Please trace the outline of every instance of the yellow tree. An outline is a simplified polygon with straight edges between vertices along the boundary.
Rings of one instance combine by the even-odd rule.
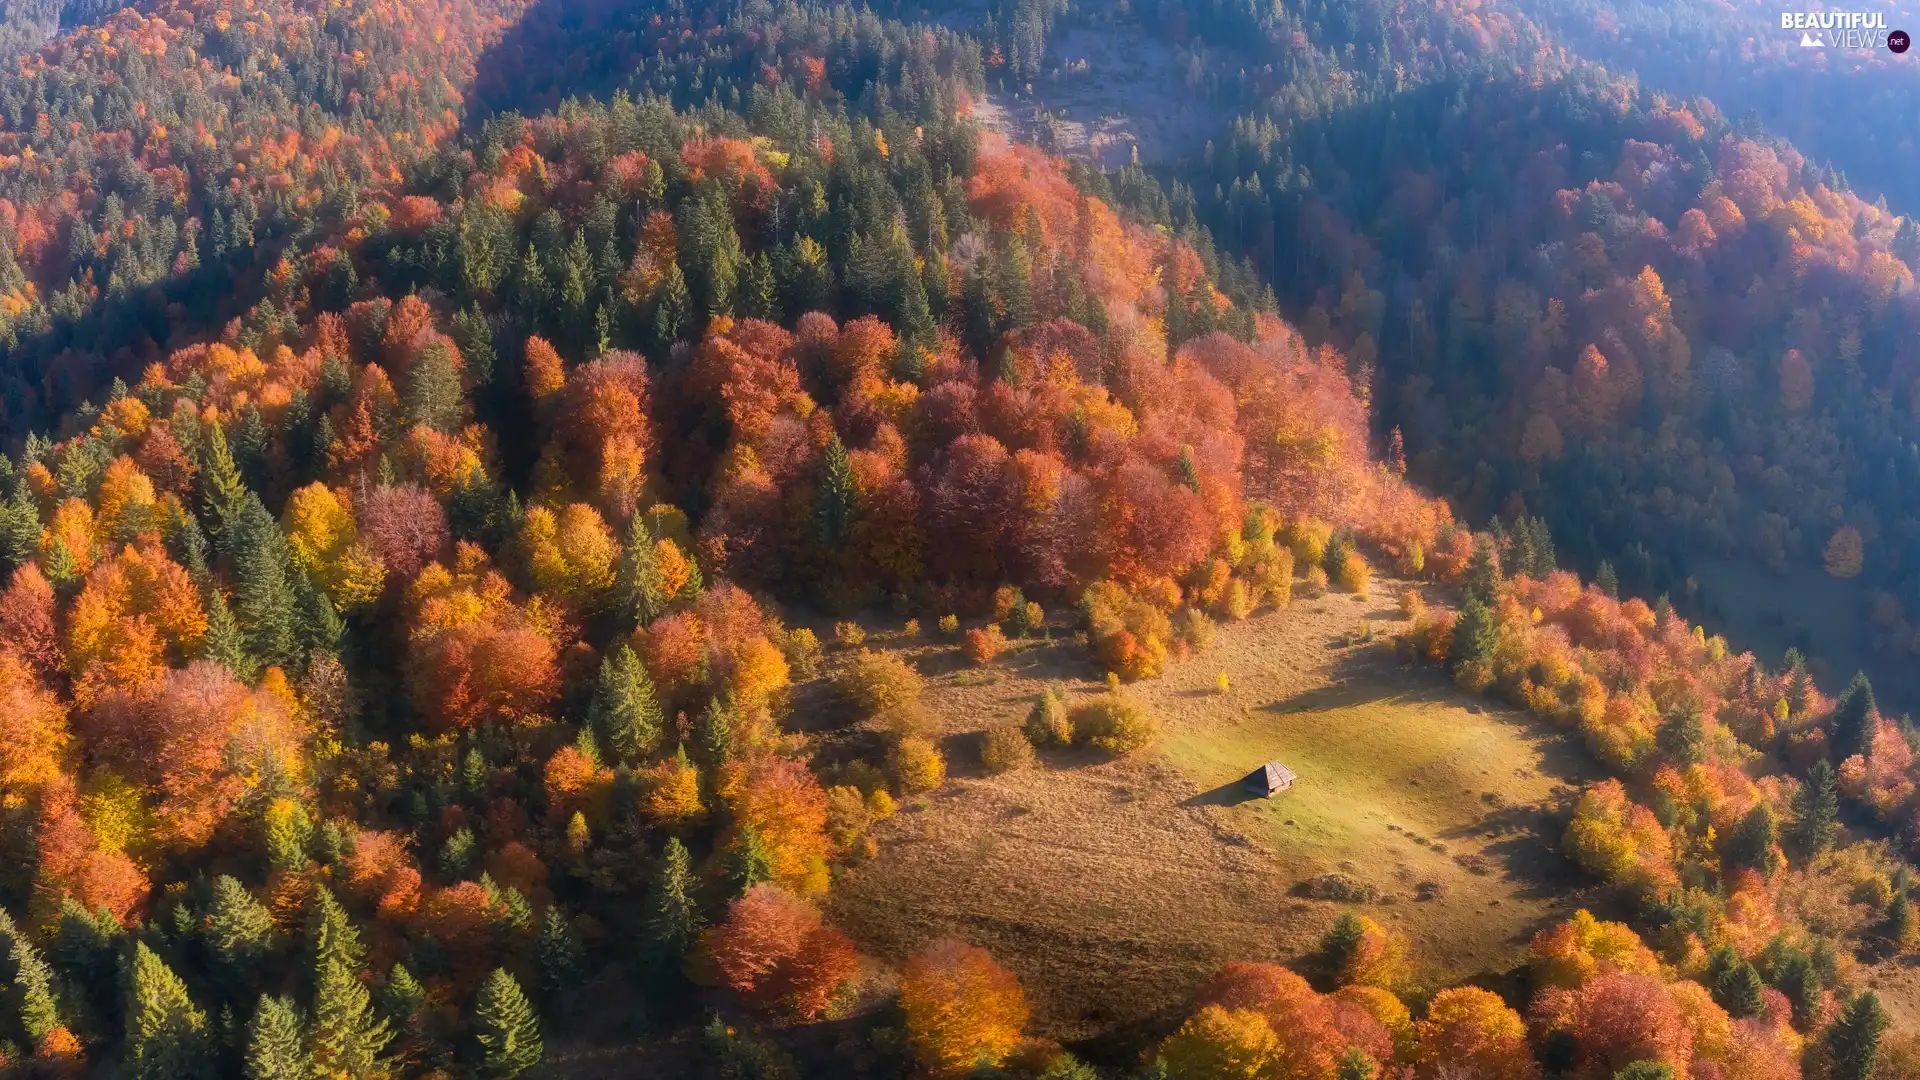
[[[907,961],[900,981],[900,999],[916,1055],[925,1069],[939,1076],[959,1076],[981,1063],[998,1063],[1016,1047],[1029,1016],[1028,1005],[1016,977],[993,960],[987,951],[953,939],[941,939]]]

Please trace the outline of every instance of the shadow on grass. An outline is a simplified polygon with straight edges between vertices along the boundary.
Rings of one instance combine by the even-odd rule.
[[[1239,778],[1207,791],[1196,794],[1183,801],[1180,806],[1235,806],[1245,803],[1259,801],[1262,797],[1254,793],[1247,785],[1244,778]]]

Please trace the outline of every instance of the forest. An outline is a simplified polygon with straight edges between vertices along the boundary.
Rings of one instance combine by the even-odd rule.
[[[976,33],[920,21],[921,8],[423,0],[168,0],[12,12],[0,93],[0,1027],[6,1075],[175,1078],[516,1077],[595,1068],[744,1080],[822,1076],[1205,1080],[1901,1080],[1920,1075],[1920,1042],[1872,988],[1918,948],[1909,857],[1920,828],[1915,728],[1863,675],[1834,678],[1797,649],[1771,663],[1700,624],[1688,560],[1708,555],[1868,582],[1878,645],[1907,664],[1920,649],[1915,227],[1896,188],[1870,200],[1781,137],[1598,67],[1556,21],[1493,4],[1157,7],[1160,32],[1270,53],[1205,90],[1243,111],[1194,163],[1103,172],[1011,141],[979,119],[995,93],[1044,71],[1047,35],[1085,12],[1023,3],[989,8]],[[942,935],[897,958],[871,954],[829,915],[835,882],[962,772],[1033,769],[1037,749],[1141,762],[1170,725],[1134,691],[1231,633],[1334,595],[1385,595],[1399,620],[1378,646],[1424,678],[1533,716],[1595,769],[1554,821],[1555,843],[1600,899],[1540,928],[1500,977],[1436,986],[1383,909],[1343,908],[1307,956],[1227,958],[1178,1015],[1132,1018],[1127,1038],[1065,1047],[1038,1029],[1015,957]],[[927,676],[880,643],[881,623],[980,672],[1035,642],[1068,641],[1105,680],[1094,693],[1041,693],[962,761],[922,701]],[[822,749],[836,715],[874,736]]]

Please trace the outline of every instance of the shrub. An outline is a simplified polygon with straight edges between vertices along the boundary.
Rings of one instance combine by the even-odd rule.
[[[1417,589],[1407,589],[1401,596],[1399,606],[1404,617],[1417,626],[1427,614],[1428,606],[1423,594]]]
[[[1280,537],[1290,550],[1296,562],[1315,568],[1320,567],[1332,537],[1332,528],[1326,524],[1316,521],[1305,521],[1289,524]]]
[[[837,682],[839,690],[869,714],[873,715],[895,706],[919,701],[923,688],[923,681],[920,675],[902,659],[892,653],[881,653],[863,649],[856,653],[840,672]]]
[[[1311,595],[1317,595],[1322,592],[1328,587],[1329,581],[1328,575],[1322,567],[1317,565],[1310,567],[1305,578]]]
[[[1095,701],[1072,710],[1071,720],[1077,739],[1113,755],[1131,754],[1151,744],[1160,732],[1161,722],[1143,703],[1129,696],[1109,692]]]
[[[911,737],[900,740],[889,754],[888,764],[897,784],[905,792],[921,792],[936,789],[944,782],[946,772],[944,760],[933,743],[925,738]]]
[[[1254,605],[1252,594],[1245,582],[1236,578],[1227,585],[1218,608],[1223,616],[1236,621],[1243,620],[1251,614]]]
[[[1014,605],[1004,622],[1005,631],[1015,637],[1024,637],[1041,629],[1044,623],[1044,611],[1038,603],[1030,601],[1024,601]]]
[[[1024,732],[1033,745],[1067,745],[1072,744],[1074,733],[1068,710],[1060,694],[1052,686],[1044,689],[1026,719]]]
[[[1196,608],[1188,607],[1179,612],[1173,622],[1175,638],[1195,651],[1204,650],[1213,642],[1215,634],[1215,626],[1205,613]]]
[[[1230,679],[1226,671],[1221,671],[1217,676],[1214,685],[1215,693],[1219,695],[1224,695],[1230,692],[1231,686]]]
[[[876,715],[875,720],[882,730],[895,740],[911,738],[930,738],[938,728],[938,718],[917,701],[908,701],[889,707]]]
[[[1348,549],[1335,569],[1337,582],[1342,589],[1363,596],[1367,594],[1372,572],[1369,564],[1358,552]]]
[[[818,674],[822,648],[818,638],[810,628],[795,628],[779,637],[778,643],[790,669],[791,677],[795,682],[813,678]]]
[[[921,627],[918,619],[908,619],[903,628],[903,636],[910,638],[918,638],[921,634]]]
[[[1007,640],[997,625],[990,625],[984,628],[973,628],[966,632],[962,647],[963,654],[971,661],[977,664],[990,663],[1006,648]]]
[[[982,763],[988,773],[996,775],[1027,767],[1033,762],[1034,752],[1032,744],[1018,726],[1010,724],[992,726],[986,731],[981,752]]]
[[[996,590],[993,599],[993,622],[1005,622],[1014,617],[1015,612],[1023,608],[1026,602],[1020,590],[1011,586],[1002,586]]]
[[[864,643],[866,636],[865,630],[858,624],[854,622],[837,622],[834,627],[835,640],[841,647],[849,649],[857,648]]]
[[[959,632],[959,620],[956,614],[948,614],[940,617],[938,621],[938,629],[941,634],[947,636],[953,636]]]

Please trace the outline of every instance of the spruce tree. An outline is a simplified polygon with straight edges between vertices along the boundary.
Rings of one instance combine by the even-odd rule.
[[[1778,868],[1779,854],[1776,845],[1776,823],[1770,808],[1762,802],[1743,815],[1727,838],[1724,855],[1728,867],[1756,870],[1768,878]]]
[[[345,910],[325,886],[317,886],[311,896],[307,920],[307,934],[314,970],[318,971],[331,961],[337,961],[349,971],[358,971],[365,965],[365,952],[358,930]]]
[[[580,980],[583,950],[562,908],[557,904],[550,904],[540,924],[536,942],[536,959],[539,970],[543,1003],[549,1018],[555,1018],[565,1014]]]
[[[693,896],[694,884],[689,853],[678,837],[670,837],[666,842],[661,864],[650,884],[646,904],[645,942],[652,959],[665,964],[677,963],[699,935],[705,924]]]
[[[1877,715],[1877,705],[1871,684],[1864,672],[1857,672],[1836,704],[1826,724],[1833,760],[1843,761],[1852,756],[1866,754],[1870,749],[1870,742]]]
[[[487,976],[475,998],[472,1028],[477,1045],[480,1074],[493,1080],[504,1080],[521,1075],[539,1064],[543,1051],[537,1019],[520,986],[504,969],[496,968]]]
[[[1674,764],[1683,769],[1702,762],[1705,758],[1705,745],[1704,719],[1698,702],[1689,700],[1677,707],[1655,732],[1655,746]]]
[[[1617,575],[1610,561],[1603,560],[1599,565],[1595,575],[1594,582],[1607,596],[1617,599],[1619,594],[1619,583]]]
[[[243,633],[224,592],[210,579],[201,591],[207,618],[207,628],[200,646],[200,656],[219,664],[244,681],[251,682],[259,666],[248,653]]]
[[[1361,945],[1364,937],[1364,925],[1353,912],[1345,912],[1340,915],[1321,940],[1316,960],[1321,971],[1331,978],[1345,968]]]
[[[415,358],[407,374],[403,411],[410,424],[423,425],[443,433],[452,433],[458,430],[462,420],[463,406],[459,360],[446,338],[434,338]]]
[[[1613,1080],[1676,1080],[1676,1072],[1671,1064],[1651,1059],[1644,1059],[1632,1062],[1614,1074]]]
[[[742,895],[755,885],[772,879],[771,859],[760,831],[750,824],[741,827],[738,837],[728,852],[726,861],[727,879],[735,895]]]
[[[716,767],[724,762],[731,756],[733,747],[733,732],[735,720],[730,702],[721,695],[715,695],[710,700],[700,719],[696,733],[701,750],[708,764]]]
[[[603,659],[589,709],[589,724],[601,742],[621,762],[630,763],[658,739],[665,722],[664,712],[646,668],[629,645],[623,642]]]
[[[658,287],[654,303],[653,330],[656,342],[664,348],[679,340],[688,329],[692,318],[692,303],[686,278],[677,260],[671,265],[663,283]]]
[[[1811,766],[1805,779],[1795,794],[1793,804],[1795,819],[1794,829],[1796,842],[1809,859],[1830,845],[1837,827],[1838,809],[1838,791],[1837,778],[1831,765],[1826,760],[1818,760]]]
[[[1787,692],[1786,696],[1791,716],[1801,716],[1805,714],[1811,703],[1812,681],[1807,671],[1804,658],[1797,648],[1789,648],[1784,658],[1784,667],[1788,674]]]
[[[1904,949],[1913,932],[1911,904],[1903,889],[1894,892],[1887,903],[1884,922],[1886,938],[1898,948]]]
[[[119,943],[125,932],[117,919],[104,910],[96,914],[88,911],[75,900],[68,898],[62,901],[51,950],[52,959],[63,985],[78,992],[84,1000],[67,1002],[76,1006],[83,1005],[104,1028],[117,1028],[123,999],[116,986],[116,971],[120,952]]]
[[[42,526],[38,505],[24,479],[16,479],[4,513],[0,515],[0,567],[8,573],[32,560],[37,552]]]
[[[210,1080],[218,1074],[206,1014],[191,1001],[185,983],[142,941],[137,941],[128,976],[124,1062],[126,1074],[133,1080]]]
[[[296,598],[292,568],[284,536],[257,496],[248,492],[229,532],[229,546],[234,562],[235,613],[248,654],[263,664],[288,665],[295,656],[298,647]]]
[[[0,971],[9,985],[3,997],[29,1044],[36,1044],[60,1022],[54,989],[53,972],[40,951],[16,926],[6,910],[0,907]]]
[[[1870,989],[1844,1004],[1839,1017],[1827,1031],[1823,1043],[1830,1065],[1830,1080],[1866,1080],[1873,1075],[1878,1056],[1881,1037],[1890,1025],[1890,1021],[1876,994]]]
[[[304,1027],[296,1005],[289,999],[263,994],[247,1029],[243,1068],[245,1080],[318,1080],[315,1064],[305,1045]]]
[[[1493,545],[1483,539],[1476,543],[1473,555],[1465,574],[1463,592],[1469,600],[1476,599],[1484,605],[1491,606],[1497,596],[1502,577],[1499,559]]]
[[[1750,963],[1739,961],[1729,967],[1716,978],[1710,988],[1715,1001],[1737,1019],[1757,1016],[1764,1006],[1764,985],[1757,970]]]
[[[1372,1057],[1358,1047],[1351,1046],[1341,1054],[1337,1062],[1336,1080],[1376,1080],[1379,1076],[1379,1067]],[[1050,1078],[1054,1075],[1050,1069],[1046,1076]],[[1096,1076],[1091,1070],[1087,1070],[1087,1075]]]
[[[244,508],[249,494],[226,438],[222,425],[216,421],[206,427],[206,443],[199,474],[199,486],[209,532],[221,552],[230,551],[230,533]]]
[[[816,536],[821,547],[829,552],[839,550],[849,539],[856,510],[857,489],[847,451],[839,436],[831,436],[823,454],[821,470],[815,493],[813,511]]]
[[[322,959],[315,973],[313,1036],[313,1056],[323,1076],[346,1079],[372,1076],[383,1063],[382,1054],[393,1037],[386,1020],[374,1010],[370,995],[356,968],[349,968],[341,956],[335,955]]]
[[[1485,662],[1490,659],[1497,641],[1497,629],[1492,611],[1474,594],[1469,591],[1453,628],[1447,661],[1456,672],[1468,663]]]
[[[248,986],[273,945],[275,929],[271,913],[236,879],[229,875],[221,875],[214,880],[200,937],[210,960],[214,980],[224,994],[231,997]]]
[[[643,627],[665,612],[669,597],[665,596],[655,550],[655,540],[642,515],[636,513],[629,524],[616,577],[617,606],[620,612],[636,628]]]

